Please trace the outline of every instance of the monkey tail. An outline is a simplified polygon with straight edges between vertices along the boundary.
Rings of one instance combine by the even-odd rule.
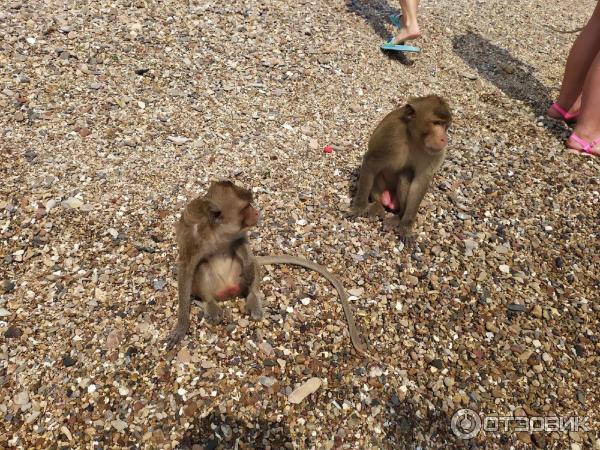
[[[338,292],[347,323],[351,340],[353,345],[357,351],[363,355],[367,355],[367,348],[361,336],[356,327],[353,314],[348,301],[348,296],[339,278],[334,275],[321,265],[314,263],[310,261],[291,256],[279,255],[275,256],[261,256],[255,257],[260,265],[283,264],[288,264],[300,266],[314,271],[320,274],[330,282]]]

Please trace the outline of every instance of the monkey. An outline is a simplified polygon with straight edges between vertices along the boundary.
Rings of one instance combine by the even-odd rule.
[[[426,97],[412,98],[403,106],[392,111],[383,118],[370,137],[367,150],[363,157],[359,174],[358,188],[351,204],[352,215],[357,216],[369,215],[383,217],[388,211],[395,214],[384,221],[385,229],[396,230],[403,241],[410,242],[414,239],[412,231],[420,204],[431,183],[434,174],[442,164],[445,158],[448,141],[448,130],[452,122],[452,114],[446,101],[439,96],[431,95]]]
[[[340,280],[322,266],[304,259],[286,255],[254,257],[247,239],[247,231],[258,223],[259,214],[253,203],[253,193],[228,181],[219,181],[211,184],[205,196],[199,196],[187,204],[176,226],[176,234],[179,251],[178,268],[178,309],[177,324],[167,338],[167,349],[171,348],[184,337],[190,326],[191,295],[198,297],[204,302],[208,320],[216,325],[222,321],[223,311],[216,301],[241,296],[246,298],[245,311],[255,321],[263,319],[262,297],[259,291],[260,266],[275,264],[292,264],[316,271],[332,283],[338,293],[347,322],[352,343],[359,352],[365,353],[367,348],[356,327],[347,294]]]

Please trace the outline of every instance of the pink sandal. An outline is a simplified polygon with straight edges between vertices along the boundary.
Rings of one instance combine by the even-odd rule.
[[[576,121],[580,114],[579,112],[573,113],[571,113],[567,111],[555,102],[549,107],[559,113],[562,118],[565,122],[572,122]]]
[[[571,147],[568,148],[577,153],[583,153],[587,155],[594,156],[598,157],[598,155],[592,152],[595,147],[600,144],[600,137],[591,142],[587,142],[587,141],[581,138],[574,133],[573,132],[568,140],[573,140],[577,143],[583,147],[579,149]],[[567,141],[567,147],[569,144]]]

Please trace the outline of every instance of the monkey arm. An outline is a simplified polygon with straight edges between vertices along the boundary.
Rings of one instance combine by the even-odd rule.
[[[359,180],[357,192],[352,203],[352,209],[355,214],[360,214],[366,209],[371,192],[374,185],[376,170],[364,161],[360,171]]]
[[[409,230],[414,224],[419,207],[431,181],[432,177],[430,176],[420,176],[422,177],[417,177],[411,182],[406,199],[406,205],[404,213],[401,218],[400,225],[401,227],[405,227]]]
[[[178,313],[177,324],[167,339],[167,348],[171,348],[183,338],[189,329],[190,319],[189,320],[191,305],[191,292],[194,274],[196,268],[201,258],[197,257],[191,257],[189,261],[181,260],[178,265]]]

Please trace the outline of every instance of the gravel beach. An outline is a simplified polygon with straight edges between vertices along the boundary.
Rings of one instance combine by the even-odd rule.
[[[564,144],[570,128],[543,115],[560,88],[565,61],[576,34],[557,33],[546,26],[570,31],[586,24],[596,1],[422,0],[419,15],[423,37],[414,42],[423,52],[396,57],[382,53],[378,46],[392,35],[389,14],[398,12],[399,3],[385,0],[246,0],[235,2],[166,0],[64,1],[3,0],[0,5],[0,415],[0,449],[512,449],[600,449],[600,159],[567,153]],[[183,342],[168,353],[163,341],[175,323],[177,290],[175,224],[184,205],[221,177],[253,190],[262,221],[249,235],[254,254],[294,254],[322,264],[344,279],[359,326],[382,364],[358,355],[351,346],[341,306],[332,285],[316,274],[294,267],[267,267],[261,287],[266,301],[266,319],[256,324],[242,313],[243,299],[227,302],[224,324],[209,325],[198,302],[192,305],[192,327]],[[418,214],[416,245],[405,246],[376,219],[349,219],[348,209],[369,135],[386,113],[412,97],[430,94],[445,96],[455,114],[448,155]],[[466,440],[451,428],[454,412],[468,408],[483,417],[512,417],[511,430],[483,430]],[[567,430],[513,429],[521,418],[577,417],[580,427]]]

